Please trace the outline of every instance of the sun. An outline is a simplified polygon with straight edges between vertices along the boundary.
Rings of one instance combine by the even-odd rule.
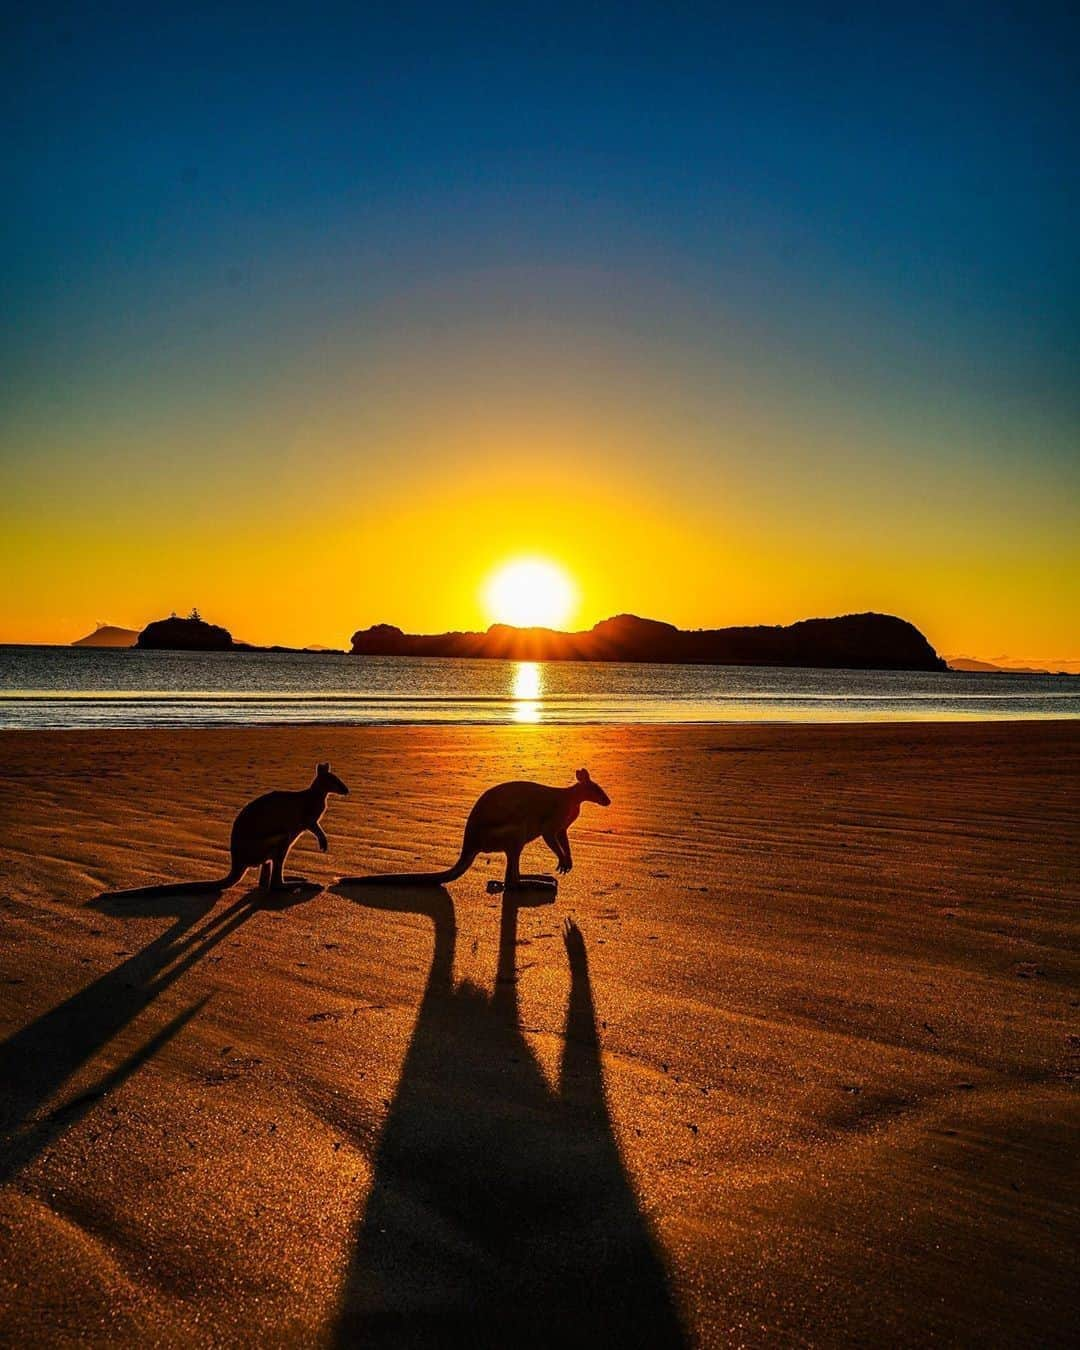
[[[577,600],[576,589],[570,577],[562,567],[548,560],[537,558],[523,558],[505,563],[492,574],[484,587],[484,602],[491,621],[521,627],[542,627],[557,628],[565,625],[574,612]]]

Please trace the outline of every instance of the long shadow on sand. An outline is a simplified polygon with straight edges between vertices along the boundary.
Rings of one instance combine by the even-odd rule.
[[[321,889],[310,885],[289,893],[282,901],[253,889],[199,926],[221,894],[212,889],[196,894],[156,886],[133,891],[105,893],[89,906],[119,917],[173,917],[173,924],[145,947],[7,1039],[0,1048],[0,1182],[10,1177],[162,1048],[205,1005],[206,997],[184,1010],[88,1090],[42,1114],[67,1081],[129,1023],[203,957],[261,909],[299,902]]]
[[[515,974],[518,906],[504,897],[495,993],[454,981],[455,915],[447,891],[340,889],[341,893],[372,907],[427,914],[434,926],[434,952],[423,999],[376,1158],[374,1179],[343,1296],[335,1342],[340,1346],[499,1345],[681,1346],[686,1343],[659,1253],[625,1170],[608,1113],[585,942],[572,923],[564,931],[572,981],[557,1086],[550,1085],[520,1029]]]

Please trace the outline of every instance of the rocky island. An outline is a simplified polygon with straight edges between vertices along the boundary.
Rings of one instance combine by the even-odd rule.
[[[194,611],[188,618],[181,618],[174,615],[166,619],[151,622],[139,633],[136,645],[141,649],[207,651],[230,651],[236,648],[232,635],[227,629],[205,621]]]
[[[196,610],[183,619],[174,614],[168,618],[151,622],[138,635],[134,645],[141,649],[157,650],[285,653],[316,652],[326,655],[343,655],[342,650],[323,647],[299,648],[279,645],[261,646],[236,640],[227,629],[203,620]]]
[[[383,623],[353,634],[351,654],[362,656],[420,656],[530,660],[561,660],[773,666],[924,671],[945,671],[948,666],[915,625],[892,615],[868,613],[807,620],[784,626],[755,626],[683,631],[671,624],[630,615],[616,616],[580,633],[492,624],[485,632],[454,632],[435,635],[413,635]]]

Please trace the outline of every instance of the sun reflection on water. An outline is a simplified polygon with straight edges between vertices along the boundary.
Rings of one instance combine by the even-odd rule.
[[[513,673],[511,696],[513,701],[512,714],[514,721],[521,723],[535,723],[540,721],[543,684],[540,662],[518,662]]]

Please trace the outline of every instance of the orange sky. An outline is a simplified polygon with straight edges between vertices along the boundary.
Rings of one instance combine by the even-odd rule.
[[[822,459],[815,426],[761,425],[734,402],[713,423],[671,395],[663,416],[634,372],[635,397],[583,407],[570,400],[531,417],[525,405],[449,397],[375,429],[351,431],[347,405],[300,413],[257,451],[255,430],[215,464],[182,453],[187,426],[166,436],[152,474],[117,443],[82,446],[60,477],[28,478],[7,501],[1,543],[6,574],[20,579],[5,601],[0,637],[5,641],[69,642],[103,620],[132,627],[193,606],[243,639],[261,643],[346,645],[354,629],[385,620],[415,632],[487,626],[483,586],[497,565],[521,554],[552,558],[573,576],[579,593],[578,627],[626,610],[692,627],[767,622],[872,609],[900,614],[918,625],[940,651],[1076,656],[1076,550],[1060,503],[1047,498],[1028,521],[1015,518],[1009,482],[987,483],[927,461],[914,473],[881,478],[880,458]]]
[[[432,333],[406,310],[363,341],[347,335],[290,359],[288,377],[253,386],[250,399],[202,397],[183,407],[136,383],[95,388],[96,417],[76,420],[64,407],[10,430],[23,452],[3,462],[0,563],[11,578],[0,621],[2,641],[68,642],[103,620],[131,627],[193,607],[251,642],[344,646],[354,629],[385,620],[416,632],[487,626],[482,590],[493,568],[520,554],[551,557],[574,577],[580,597],[577,625],[626,610],[692,627],[768,622],[873,609],[908,617],[943,651],[1076,658],[1080,606],[1076,500],[1055,472],[985,455],[980,427],[890,418],[834,383],[830,393],[785,364],[764,373],[725,341],[704,354],[693,333],[669,334],[664,345],[581,312],[532,324],[469,314],[455,295],[448,304],[457,326]]]

